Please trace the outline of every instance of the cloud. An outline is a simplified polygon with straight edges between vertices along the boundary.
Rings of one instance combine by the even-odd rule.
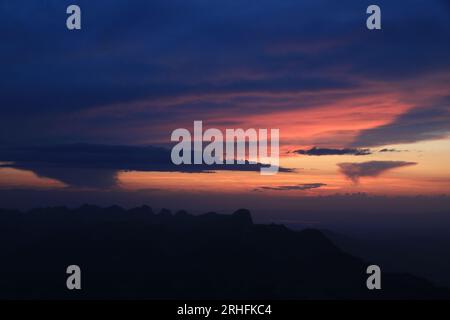
[[[339,163],[338,166],[342,174],[343,174],[354,182],[357,183],[361,177],[376,177],[380,175],[389,170],[402,167],[416,165],[416,162],[394,161],[368,161],[370,162],[354,163]]]
[[[415,108],[406,112],[398,117],[391,123],[362,131],[355,139],[350,147],[368,147],[417,142],[420,141],[442,139],[450,136],[450,98],[441,100],[437,105],[424,107]]]
[[[403,152],[407,150],[400,150],[393,148],[384,148],[378,151],[378,152],[382,153],[393,152]]]
[[[32,170],[37,176],[47,178],[55,179],[67,185],[72,187],[95,188],[106,189],[116,185],[117,183],[117,170],[107,169],[88,168],[50,167],[35,165],[14,165],[16,169]]]
[[[244,171],[259,171],[266,164],[254,163],[247,163],[243,165],[234,164],[230,165],[174,165],[171,160],[170,150],[163,147],[145,146],[76,144],[33,147],[20,147],[0,148],[0,161],[5,162],[1,166],[34,171],[39,176],[57,179],[71,186],[90,187],[107,187],[115,185],[117,171],[148,171],[171,172],[202,173],[210,173],[217,170]],[[279,172],[291,172],[291,169],[279,167]]]
[[[366,149],[346,148],[342,149],[322,148],[314,147],[308,150],[296,150],[292,152],[303,155],[314,156],[335,155],[354,155],[358,156],[363,155],[369,155],[372,153],[370,149]]]
[[[281,191],[302,190],[307,190],[319,188],[327,185],[323,183],[308,183],[306,184],[291,185],[281,186],[272,187],[268,186],[264,186],[254,189],[254,191],[271,190]]]
[[[300,99],[288,97],[301,93],[312,95],[318,100],[315,105],[329,105],[328,99],[335,94],[354,98],[355,90],[367,91],[376,82],[381,83],[390,91],[398,90],[399,82],[416,80],[427,89],[434,86],[422,79],[425,74],[447,73],[450,68],[450,29],[444,27],[448,21],[448,8],[438,2],[432,2],[425,8],[420,0],[410,0],[406,11],[401,3],[385,0],[381,5],[389,14],[389,28],[369,34],[361,25],[365,6],[326,0],[285,1],[261,0],[257,5],[246,1],[193,1],[135,0],[132,5],[125,1],[110,0],[107,5],[97,1],[77,0],[83,11],[83,24],[90,27],[70,34],[58,24],[70,1],[49,0],[45,1],[10,1],[0,9],[1,39],[9,45],[0,49],[0,57],[3,83],[0,87],[0,138],[3,142],[22,144],[49,142],[62,143],[77,141],[123,144],[137,143],[132,131],[139,128],[148,133],[160,123],[170,126],[181,115],[189,121],[198,112],[206,118],[218,110],[222,118],[240,118],[257,113],[299,109]],[[124,104],[123,117],[107,111],[96,119],[82,119],[73,115],[114,104]],[[159,109],[154,106],[160,99],[200,96],[196,101]],[[145,111],[132,109],[129,105],[137,101],[148,101]],[[231,99],[236,95],[256,105],[253,109]],[[261,106],[268,93],[276,94],[278,100]],[[147,141],[163,130],[159,127],[145,137],[139,137]],[[219,96],[228,96],[227,101],[220,101]]]

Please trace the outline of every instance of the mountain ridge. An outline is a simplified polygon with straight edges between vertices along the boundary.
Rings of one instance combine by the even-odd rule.
[[[174,214],[166,208],[156,213],[148,205],[127,210],[117,206],[103,207],[84,205],[75,209],[63,207],[37,208],[26,212],[0,209],[0,246],[2,258],[1,273],[7,275],[0,280],[0,298],[7,299],[445,299],[450,298],[449,289],[434,286],[427,280],[407,274],[382,273],[382,290],[367,290],[366,285],[368,263],[343,251],[320,231],[313,229],[294,231],[283,225],[273,224],[255,224],[248,209],[240,209],[229,215],[212,212],[200,215],[192,215],[180,210]],[[79,291],[70,291],[65,288],[66,267],[73,264],[79,265],[82,271],[83,290]]]

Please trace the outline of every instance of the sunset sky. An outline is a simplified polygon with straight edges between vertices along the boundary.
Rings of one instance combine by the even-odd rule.
[[[148,192],[153,198],[165,199],[160,205],[182,207],[180,201],[170,198],[178,194],[200,201],[205,197],[240,197],[234,205],[255,204],[262,198],[270,208],[270,199],[277,197],[293,198],[354,193],[389,196],[450,195],[450,5],[448,1],[376,1],[382,11],[382,30],[367,30],[365,9],[374,1],[241,0],[237,1],[196,0],[184,1],[33,1],[24,6],[19,1],[5,0],[0,2],[0,199],[0,205],[11,206],[5,198],[13,192],[48,192],[49,204],[62,204],[61,194],[75,193],[79,204],[93,199],[82,196],[87,192],[110,192],[129,195]],[[287,169],[273,176],[261,176],[258,171],[233,168],[211,171],[205,166],[175,169],[170,164],[171,132],[180,127],[192,131],[195,120],[201,120],[206,128],[280,129],[280,166]],[[74,2],[82,9],[82,31],[70,31],[65,28],[66,7]]]

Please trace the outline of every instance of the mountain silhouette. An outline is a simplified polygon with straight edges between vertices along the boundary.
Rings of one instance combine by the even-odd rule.
[[[191,215],[184,211],[173,213],[165,208],[156,214],[148,205],[127,210],[117,206],[105,208],[89,205],[74,209],[59,207],[34,209],[27,212],[0,209],[0,253],[1,257],[0,298],[5,299],[441,299],[450,298],[450,291],[446,288],[437,287],[427,280],[404,273],[382,273],[382,290],[368,290],[366,286],[366,268],[370,263],[346,253],[333,244],[322,232],[311,229],[293,231],[282,225],[271,225],[254,224],[249,210],[241,209],[230,215],[223,215],[212,212],[200,215]],[[82,289],[70,291],[66,287],[66,268],[70,265],[77,265],[81,267]]]

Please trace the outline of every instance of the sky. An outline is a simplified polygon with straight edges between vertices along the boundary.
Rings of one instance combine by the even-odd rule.
[[[298,199],[328,197],[357,194],[372,197],[450,197],[450,1],[375,1],[381,8],[382,30],[366,29],[366,9],[373,1],[210,0],[126,1],[0,0],[0,205],[8,207],[81,203],[89,201],[112,205],[116,202],[134,205],[144,201],[155,201],[159,206],[190,207],[200,211],[205,206],[217,210],[240,206],[257,207],[263,204],[265,210],[273,210],[286,203],[295,211]],[[170,163],[171,133],[178,128],[192,129],[195,120],[202,120],[205,128],[280,128],[280,173],[272,176],[260,176],[258,167],[175,167]],[[79,5],[82,12],[82,30],[70,31],[66,28],[66,7],[71,4]],[[436,210],[450,209],[449,202],[444,201]]]

